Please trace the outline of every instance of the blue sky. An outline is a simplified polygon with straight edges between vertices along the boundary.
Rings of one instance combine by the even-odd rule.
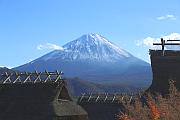
[[[0,0],[0,53],[1,57],[0,62],[0,66],[14,67],[21,65],[41,56],[63,45],[68,42],[77,38],[86,33],[96,33],[100,34],[127,51],[144,60],[149,61],[148,50],[151,46],[151,43],[164,36],[167,38],[171,37],[173,39],[180,37],[180,0],[107,0]],[[40,46],[47,45],[42,49],[38,49],[39,44]]]

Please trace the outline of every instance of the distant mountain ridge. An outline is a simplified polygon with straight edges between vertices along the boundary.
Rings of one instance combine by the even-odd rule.
[[[7,73],[5,72],[9,73],[13,73],[16,72],[6,67],[0,67],[0,75],[3,74]]]
[[[122,85],[123,84],[118,85],[120,84],[112,85],[105,85],[97,84],[95,83],[82,80],[76,77],[77,78],[64,78],[64,79],[68,85],[67,87],[69,91],[69,93],[73,96],[79,96],[83,93],[111,93],[118,92],[122,93],[123,91],[123,93],[131,91],[136,92],[137,92],[141,89],[135,87]],[[0,73],[0,80],[2,80],[3,76],[1,76],[2,75],[4,75],[6,73],[10,74],[15,73],[20,73],[19,71],[15,71],[5,67],[0,67]]]
[[[18,67],[14,68],[14,69],[22,71],[32,71],[36,70],[40,71],[49,70],[47,71],[61,70],[64,72],[66,77],[78,77],[81,79],[100,84],[121,84],[133,86],[137,87],[138,86],[142,87],[150,85],[151,81],[151,69],[149,64],[144,61],[137,58],[132,55],[126,51],[120,48],[105,38],[98,34],[85,34],[79,38],[68,43],[63,46],[63,49],[59,50],[55,50],[33,61]]]

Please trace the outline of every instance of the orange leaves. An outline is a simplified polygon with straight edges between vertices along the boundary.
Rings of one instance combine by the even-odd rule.
[[[171,80],[170,83],[169,94],[163,97],[161,94],[155,94],[147,93],[142,97],[137,97],[133,99],[135,99],[135,103],[133,104],[122,102],[123,106],[124,105],[126,113],[122,113],[122,111],[120,114],[116,115],[116,120],[155,120],[178,120],[180,116],[180,92],[176,87],[174,84],[176,82]]]
[[[127,114],[121,113],[122,114],[118,114],[115,116],[116,120],[131,120]]]
[[[160,113],[158,109],[154,103],[150,101],[148,102],[151,113],[151,116],[152,120],[156,120],[160,119]]]
[[[149,116],[150,114],[149,119],[154,120],[159,120],[160,118],[160,114],[159,110],[156,106],[156,104],[149,100],[148,99],[149,112],[150,112]],[[117,120],[132,120],[132,117],[131,119],[132,115],[131,117],[127,115],[129,114],[124,113],[120,112],[122,113],[116,115],[115,118]],[[139,120],[138,117],[137,120]]]

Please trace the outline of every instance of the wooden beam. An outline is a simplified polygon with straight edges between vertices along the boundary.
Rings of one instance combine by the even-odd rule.
[[[88,103],[89,102],[92,96],[92,95],[91,93],[88,99]]]
[[[95,101],[97,102],[99,98],[99,95],[98,95]]]
[[[20,82],[22,82],[20,78],[20,76],[19,74],[13,83]]]
[[[41,82],[42,81],[40,77],[41,75],[41,71],[40,73],[36,72],[37,77],[34,81],[34,83],[39,82]]]
[[[169,41],[180,41],[180,40],[166,40]]]
[[[107,100],[108,94],[107,92],[105,99],[104,98],[104,102]]]
[[[6,80],[2,82],[4,83],[3,84],[7,83],[11,83],[12,82],[10,78],[10,76],[7,76]]]
[[[80,99],[80,103],[82,101],[85,95],[85,93],[83,93]]]
[[[115,102],[114,101],[116,97],[116,96],[115,94],[111,102]]]

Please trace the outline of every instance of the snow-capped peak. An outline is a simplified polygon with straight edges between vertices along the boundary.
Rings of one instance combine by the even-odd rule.
[[[89,60],[112,61],[124,58],[129,58],[127,57],[133,56],[124,50],[122,49],[121,49],[112,43],[102,36],[98,34],[90,33],[92,34],[87,34],[83,35],[79,38],[68,43],[63,46],[64,50],[62,51],[57,50],[50,53],[42,57],[46,60],[51,59],[58,59],[75,60],[80,60],[85,59]]]

